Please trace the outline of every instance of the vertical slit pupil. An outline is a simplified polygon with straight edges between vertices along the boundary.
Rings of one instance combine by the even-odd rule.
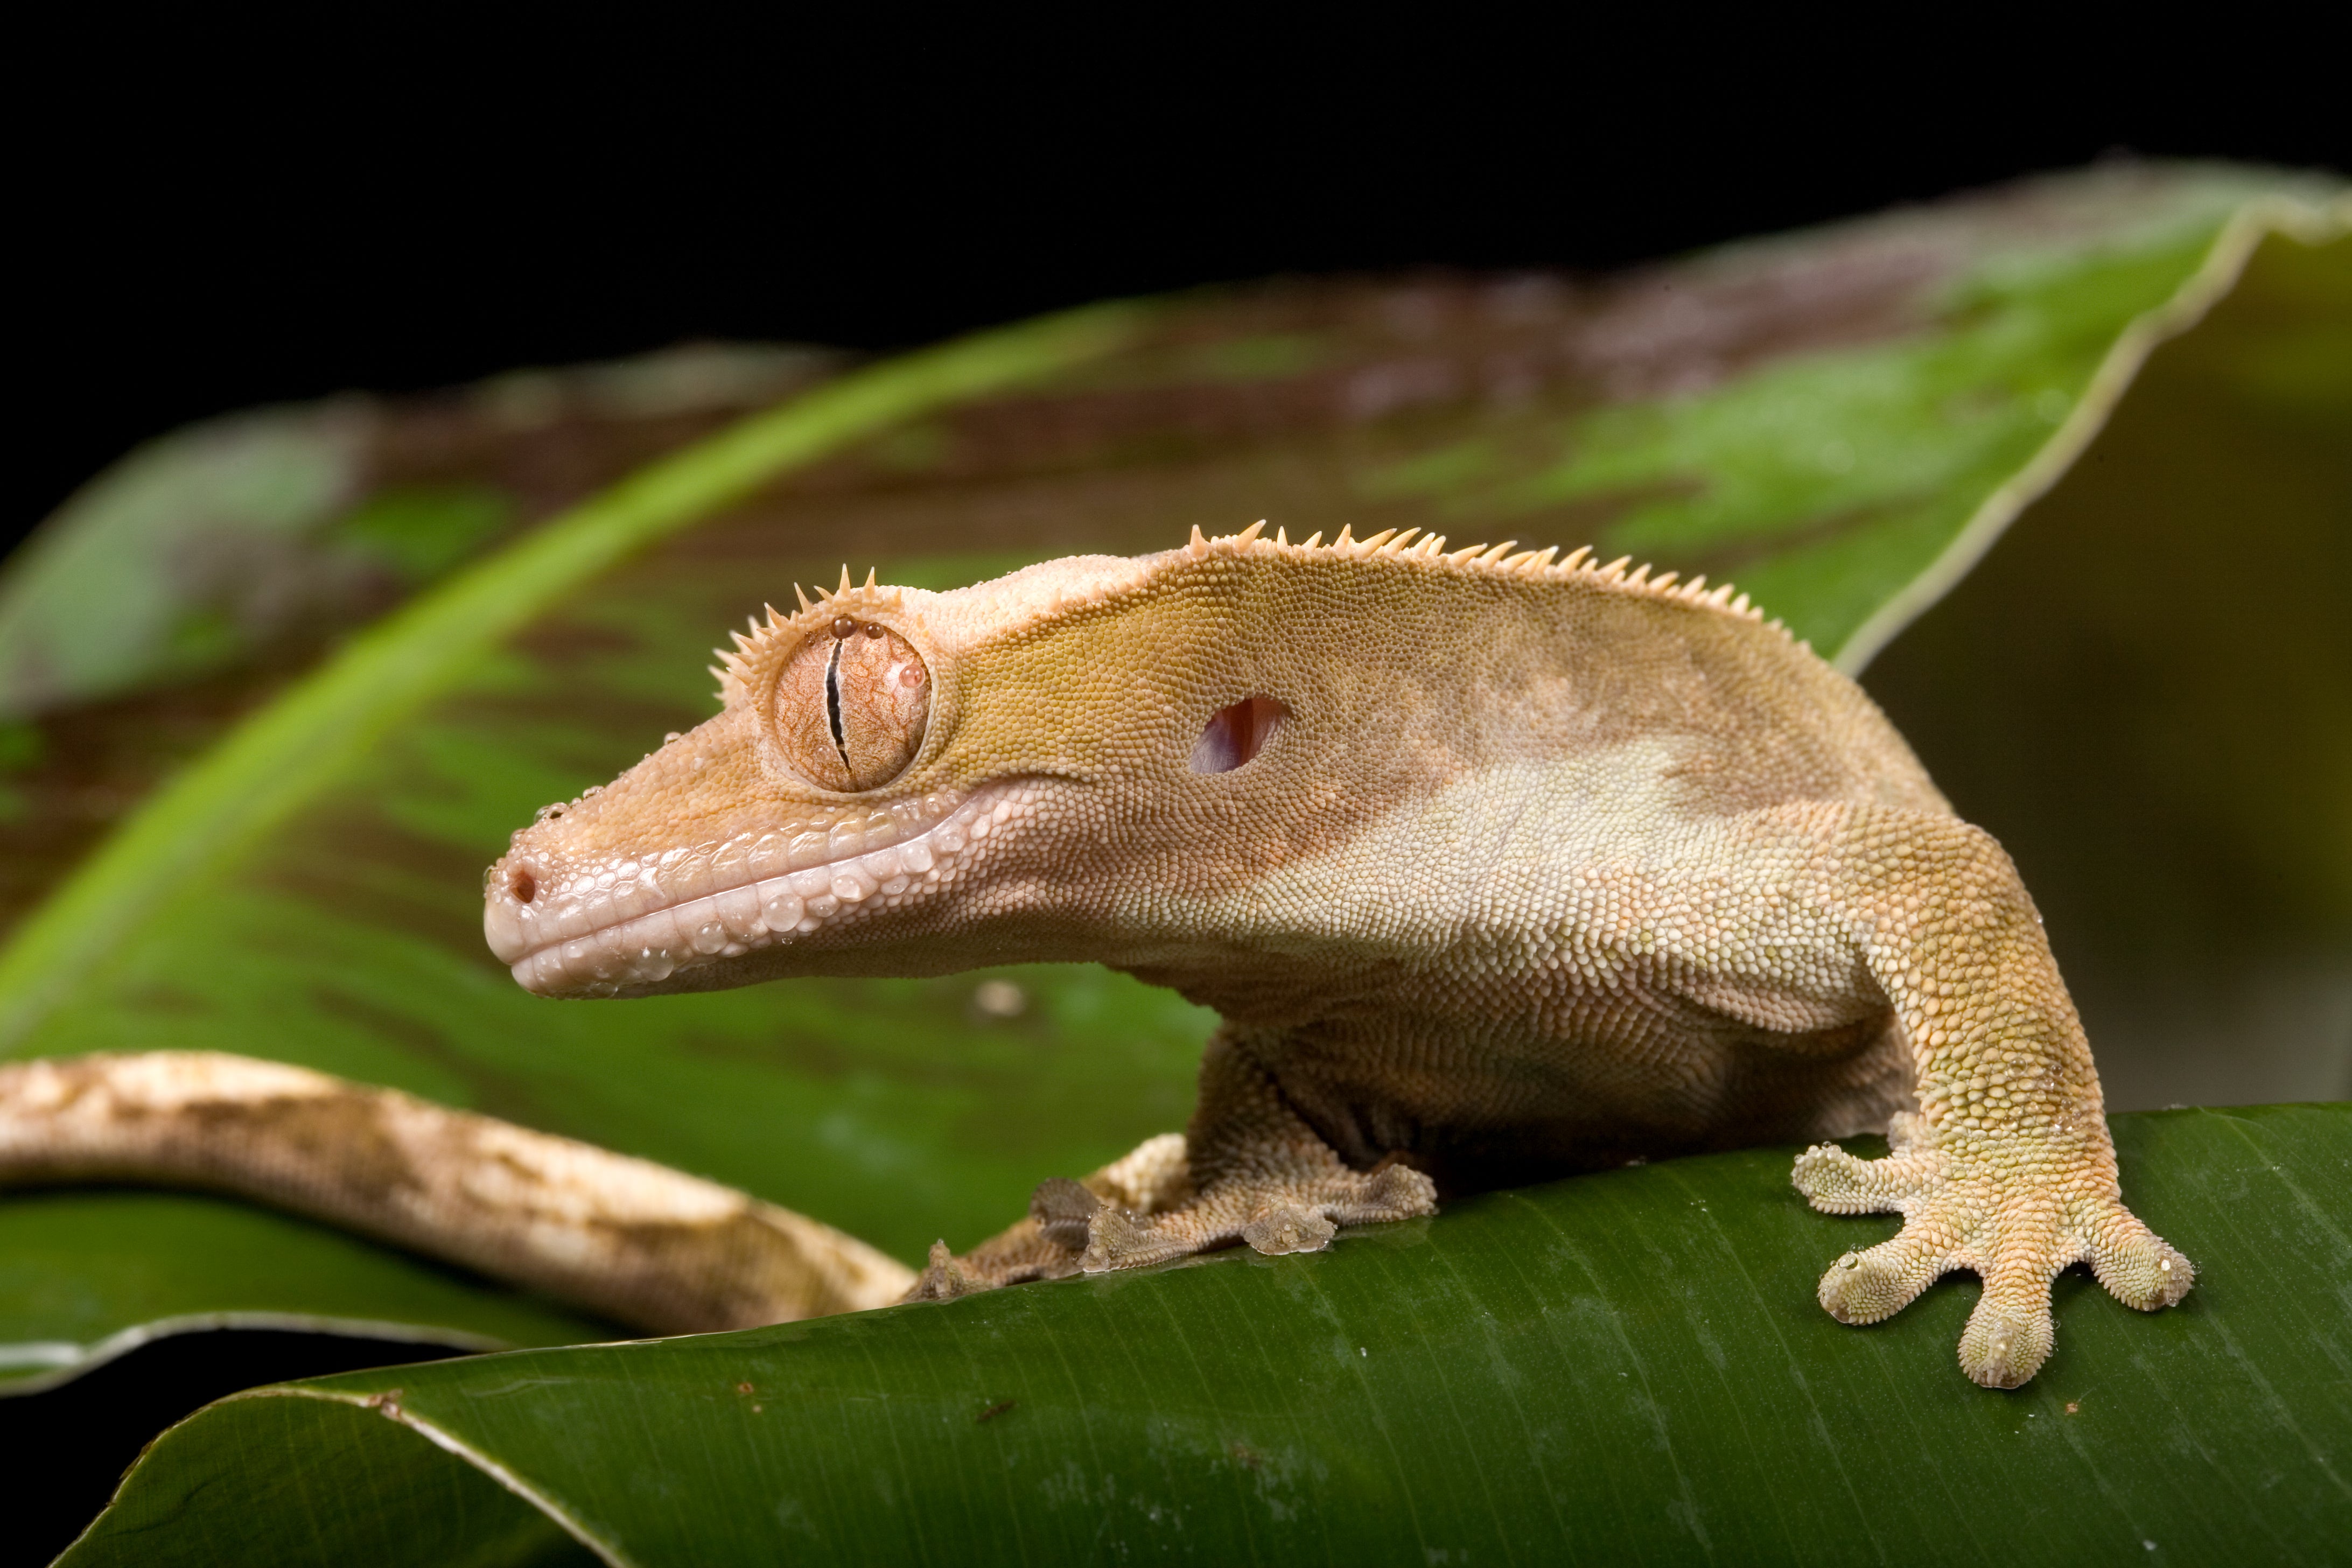
[[[830,734],[836,750],[841,754],[845,768],[848,766],[839,677],[841,644],[835,641],[829,656],[825,676],[825,697]]]

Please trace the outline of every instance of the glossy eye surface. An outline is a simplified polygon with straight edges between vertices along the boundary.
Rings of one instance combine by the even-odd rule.
[[[829,790],[850,793],[874,789],[896,777],[912,762],[921,743],[928,721],[930,685],[928,669],[911,645],[887,627],[843,617],[803,645],[783,669],[775,689],[773,719],[776,737],[790,765],[808,781]]]

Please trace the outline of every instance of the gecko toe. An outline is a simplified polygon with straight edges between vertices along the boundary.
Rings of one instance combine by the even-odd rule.
[[[1815,1209],[1830,1214],[1858,1214],[1898,1210],[1906,1200],[1930,1188],[1936,1177],[1929,1160],[1906,1153],[1876,1160],[1863,1160],[1830,1143],[1811,1147],[1797,1157],[1790,1179]]]
[[[1106,1209],[1103,1200],[1079,1182],[1066,1178],[1050,1178],[1040,1184],[1032,1195],[1030,1213],[1041,1237],[1051,1245],[1076,1255],[1089,1245],[1093,1219]]]
[[[943,1239],[932,1244],[926,1267],[900,1300],[905,1301],[945,1301],[992,1289],[993,1282],[980,1276],[954,1256]]]
[[[2150,1312],[2174,1305],[2187,1294],[2196,1279],[2195,1265],[2119,1205],[2094,1236],[2089,1250],[2093,1269],[2103,1287],[2123,1303]]]
[[[1981,1386],[2014,1390],[2031,1379],[2049,1357],[2054,1340],[2054,1327],[2050,1309],[2048,1280],[2038,1279],[2008,1286],[1990,1280],[1959,1340],[1958,1359],[1964,1373]]]
[[[1171,1216],[1142,1216],[1107,1204],[1097,1208],[1088,1222],[1087,1239],[1078,1260],[1079,1268],[1089,1273],[1144,1266],[1204,1250],[1204,1239],[1182,1212]]]
[[[1928,1285],[1956,1266],[1950,1252],[1909,1227],[1894,1238],[1864,1251],[1847,1253],[1832,1265],[1822,1278],[1817,1296],[1822,1307],[1840,1322],[1855,1325],[1874,1323],[1895,1314],[1914,1300]]]
[[[1310,1208],[1293,1204],[1276,1202],[1266,1206],[1242,1226],[1241,1238],[1255,1251],[1269,1255],[1318,1251],[1327,1247],[1339,1228],[1333,1221]]]
[[[1351,1176],[1325,1195],[1320,1213],[1341,1224],[1385,1223],[1431,1215],[1438,1212],[1435,1182],[1423,1172],[1403,1163],[1391,1163],[1360,1176]]]

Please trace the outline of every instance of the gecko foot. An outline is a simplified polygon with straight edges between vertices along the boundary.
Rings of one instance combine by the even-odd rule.
[[[1920,1117],[1904,1116],[1890,1134],[1895,1152],[1883,1160],[1863,1160],[1826,1143],[1807,1150],[1796,1162],[1792,1181],[1816,1209],[1833,1214],[1900,1212],[1906,1222],[1895,1238],[1839,1258],[1822,1278],[1818,1300],[1830,1315],[1851,1325],[1876,1322],[1902,1310],[1941,1275],[1960,1268],[1979,1273],[1984,1289],[1958,1344],[1959,1362],[1969,1376],[1984,1386],[2013,1389],[2029,1380],[2047,1359],[2054,1339],[2049,1289],[2055,1276],[2074,1262],[2088,1261],[2103,1286],[2126,1305],[2151,1311],[2178,1302],[2194,1282],[2194,1266],[2130,1214],[2121,1203],[2105,1138],[2033,1141],[2019,1136],[1937,1138]]]
[[[1068,1251],[1044,1240],[1032,1222],[1025,1220],[961,1257],[953,1254],[943,1240],[932,1244],[927,1265],[900,1300],[949,1300],[1012,1284],[1065,1277],[1078,1270]]]
[[[1134,1268],[1242,1242],[1266,1255],[1315,1251],[1327,1247],[1341,1225],[1385,1222],[1435,1213],[1435,1185],[1422,1173],[1397,1163],[1366,1174],[1343,1171],[1310,1181],[1284,1184],[1241,1182],[1211,1188],[1180,1207],[1149,1215],[1108,1204],[1076,1182],[1051,1181],[1040,1186],[1031,1210],[1043,1236],[1068,1247],[1087,1273]]]
[[[1066,1277],[1079,1271],[1077,1255],[1087,1247],[1087,1218],[1107,1201],[1124,1209],[1148,1215],[1181,1203],[1192,1194],[1185,1140],[1181,1134],[1163,1134],[1144,1141],[1126,1155],[1077,1182],[1048,1181],[1033,1198],[1030,1214],[961,1256],[953,1254],[943,1241],[933,1245],[927,1265],[902,1300],[948,1300],[1008,1285]]]
[[[992,1288],[994,1282],[982,1279],[952,1254],[944,1239],[932,1243],[926,1266],[902,1300],[950,1300]]]

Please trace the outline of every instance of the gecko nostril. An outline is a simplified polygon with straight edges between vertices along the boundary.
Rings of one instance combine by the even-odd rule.
[[[536,879],[530,870],[525,868],[516,868],[509,879],[509,889],[515,899],[520,903],[529,904],[534,900],[538,889]]]

